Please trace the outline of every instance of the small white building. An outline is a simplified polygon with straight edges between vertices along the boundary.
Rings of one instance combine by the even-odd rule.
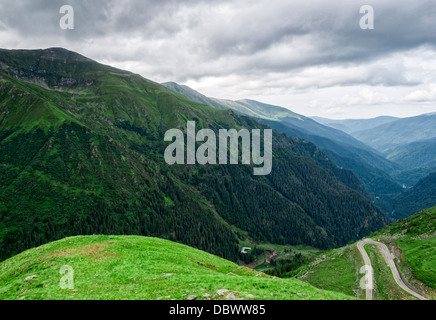
[[[248,247],[243,247],[241,251],[241,253],[246,254],[252,249]]]

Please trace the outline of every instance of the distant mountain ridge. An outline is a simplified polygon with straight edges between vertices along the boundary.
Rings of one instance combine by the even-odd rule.
[[[389,150],[396,147],[414,142],[436,138],[436,113],[431,113],[407,118],[403,118],[384,124],[375,127],[368,130],[357,131],[353,133],[354,137],[367,144],[388,156],[389,156]]]
[[[172,82],[168,82],[162,84],[172,90],[182,94],[197,102],[202,103],[220,109],[232,109],[242,114],[269,121],[280,121],[307,134],[317,135],[328,138],[335,141],[340,141],[345,144],[369,150],[371,149],[359,141],[341,131],[323,125],[309,118],[282,107],[267,104],[253,100],[245,99],[235,101],[223,99],[211,98],[205,96],[189,87]]]
[[[327,126],[335,128],[345,132],[351,135],[355,132],[365,130],[369,130],[378,126],[386,124],[394,121],[400,119],[400,118],[388,116],[382,116],[374,118],[368,119],[351,119],[337,120],[320,117],[314,116],[313,115],[312,119]]]
[[[393,172],[400,169],[400,166],[389,161],[376,151],[349,135],[339,130],[321,124],[307,117],[295,113],[284,107],[274,106],[251,100],[241,100],[235,101],[213,98],[209,98],[198,92],[186,86],[171,82],[162,84],[176,92],[180,93],[193,100],[220,109],[231,109],[243,114],[254,117],[279,131],[287,134],[293,136],[301,137],[309,141],[314,143],[319,147],[338,165],[354,172],[364,184],[367,190],[371,194],[376,194],[393,193],[401,191],[400,185],[391,178],[387,173]]]
[[[420,140],[399,146],[393,148],[386,151],[388,154],[388,159],[395,162],[399,164],[403,167],[412,169],[421,168],[429,168],[436,167],[436,138],[432,138],[430,139]],[[435,124],[436,126],[436,119]]]
[[[355,128],[348,131],[351,135],[378,150],[390,161],[397,164],[399,167],[392,171],[387,171],[396,181],[409,187],[414,185],[419,179],[423,178],[436,170],[436,113],[429,113],[421,115],[407,118],[381,117],[371,119],[333,120],[322,118],[316,118],[323,123],[334,127],[343,126],[349,126]]]
[[[178,84],[174,82],[161,83],[166,87],[174,91],[184,95],[197,102],[214,107],[218,109],[232,109],[242,114],[251,116],[257,118],[262,118],[270,120],[279,120],[285,118],[295,118],[303,121],[305,117],[295,113],[285,108],[261,103],[253,100],[245,99],[234,101],[226,99],[221,99],[208,97],[198,92],[187,86]]]

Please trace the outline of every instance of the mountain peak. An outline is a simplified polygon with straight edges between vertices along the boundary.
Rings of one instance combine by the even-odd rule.
[[[33,50],[31,49],[0,49],[0,57],[5,56],[13,55],[14,57],[31,59],[62,59],[70,61],[94,61],[73,51],[60,47],[49,47],[51,48]]]

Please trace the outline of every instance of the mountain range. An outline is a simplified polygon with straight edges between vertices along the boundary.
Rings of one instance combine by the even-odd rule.
[[[436,164],[435,160],[436,154],[436,113],[431,113],[412,117],[405,118],[385,117],[380,117],[372,119],[334,120],[319,118],[316,119],[327,125],[334,127],[343,127],[349,134],[382,153],[385,158],[392,162],[397,164],[400,168],[390,172],[395,180],[410,187],[417,183],[418,180],[435,171]]]
[[[436,137],[436,129],[434,125],[436,117],[436,113],[432,113],[430,114],[425,114],[413,117],[397,119],[393,121],[365,130],[354,132],[353,136],[368,145],[374,148],[389,157],[391,153],[390,151],[395,147],[423,140],[427,140]]]
[[[372,129],[378,126],[390,123],[400,118],[389,116],[382,116],[374,118],[366,119],[349,119],[337,120],[320,117],[314,116],[313,115],[312,119],[320,123],[330,127],[338,129],[351,135],[354,133],[366,130],[370,131]]]
[[[436,205],[436,182],[435,178],[436,168],[436,113],[431,113],[405,118],[381,117],[373,119],[351,120],[332,120],[317,118],[317,120],[335,127],[354,127],[354,130],[347,130],[351,135],[381,152],[388,160],[397,164],[400,168],[390,173],[392,179],[404,186],[404,190],[396,193],[379,195],[374,198],[377,205],[390,215],[397,219],[406,217],[416,212]]]
[[[400,166],[386,159],[382,154],[342,131],[319,123],[307,117],[300,115],[282,107],[270,105],[251,100],[242,100],[234,101],[207,97],[189,87],[172,82],[162,84],[176,92],[180,93],[193,100],[220,109],[231,109],[241,114],[252,116],[258,120],[269,125],[275,129],[288,135],[300,137],[317,145],[330,158],[339,166],[353,171],[363,183],[370,194],[375,195],[395,193],[401,191],[401,186],[388,175],[400,169]]]
[[[195,121],[198,129],[269,129],[267,125],[231,110],[220,110],[192,100],[142,76],[98,63],[79,54],[60,48],[41,50],[0,50],[0,213],[0,261],[28,248],[67,236],[98,234],[127,234],[157,236],[186,244],[234,261],[240,259],[239,242],[247,239],[282,244],[303,244],[321,248],[340,246],[380,228],[387,223],[387,218],[367,197],[361,183],[351,171],[340,168],[315,145],[301,138],[273,131],[273,170],[269,176],[252,176],[252,165],[166,165],[163,152],[169,144],[163,140],[166,130],[177,128],[185,132],[187,121]],[[336,131],[331,131],[344,139],[355,139]],[[314,121],[309,119],[308,123],[326,130]]]
[[[383,116],[371,119],[355,119],[335,120],[318,117],[309,118],[278,106],[274,106],[251,100],[242,100],[234,101],[207,97],[189,87],[172,82],[168,82],[163,85],[195,101],[209,105],[219,109],[231,109],[241,114],[248,115],[292,137],[301,137],[317,145],[327,157],[339,167],[351,170],[362,182],[371,199],[390,216],[394,219],[402,218],[423,209],[436,205],[433,193],[436,185],[432,185],[433,179],[428,175],[436,171],[436,137],[436,114],[428,114],[407,118],[399,118],[387,116]],[[419,189],[419,197],[407,196],[416,194]]]

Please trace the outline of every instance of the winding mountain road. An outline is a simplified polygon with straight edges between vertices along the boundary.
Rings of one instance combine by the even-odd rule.
[[[372,271],[371,261],[369,257],[364,248],[365,245],[370,244],[376,245],[379,249],[383,257],[390,269],[397,284],[404,290],[410,294],[421,300],[427,300],[427,299],[407,286],[403,281],[393,260],[393,257],[386,245],[382,243],[375,241],[371,239],[365,239],[358,242],[357,246],[364,260],[365,266],[370,266],[365,268],[366,297],[366,300],[372,300],[373,276]]]

